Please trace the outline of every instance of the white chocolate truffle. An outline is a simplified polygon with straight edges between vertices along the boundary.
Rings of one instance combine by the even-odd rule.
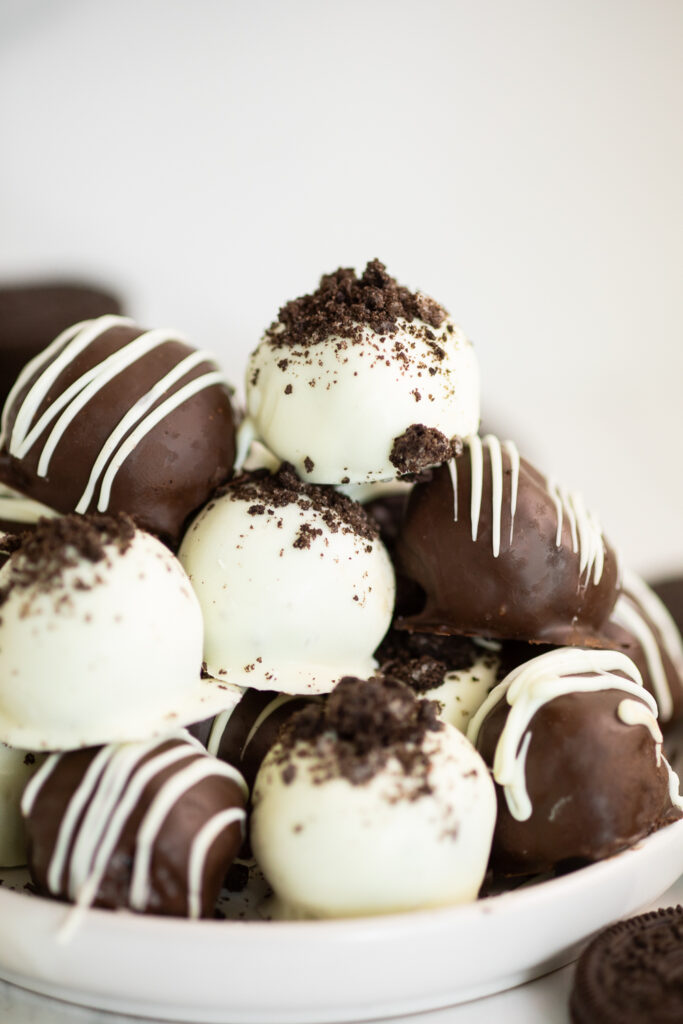
[[[443,723],[438,730],[428,730],[411,742],[392,744],[383,757],[377,749],[360,756],[354,769],[345,772],[334,752],[335,733],[297,740],[288,748],[287,737],[267,754],[254,786],[251,839],[254,855],[279,899],[291,915],[327,918],[381,914],[467,902],[476,899],[486,870],[496,815],[495,789],[483,761],[462,733]],[[409,696],[414,705],[426,705]]]
[[[123,517],[68,517],[41,523],[0,571],[0,741],[29,750],[65,750],[84,746],[149,738],[170,728],[204,718],[239,699],[229,688],[200,679],[202,652],[202,623],[199,605],[183,569],[166,547]]]
[[[328,693],[343,674],[370,675],[377,664],[372,655],[390,624],[395,594],[394,574],[388,554],[376,535],[375,527],[359,506],[332,490],[303,484],[287,466],[273,476],[247,477],[225,487],[222,495],[209,503],[190,527],[178,553],[201,605],[205,629],[204,661],[211,677],[241,686],[295,693]]]
[[[349,269],[324,277],[317,292],[286,305],[249,359],[246,381],[247,411],[243,432],[252,430],[277,456],[291,463],[306,481],[334,484],[390,480],[405,472],[413,472],[449,458],[447,446],[452,438],[477,432],[479,421],[479,373],[472,344],[441,307],[427,297],[398,286],[375,260],[358,280]],[[408,434],[410,456],[395,443]],[[417,447],[410,430],[421,429],[421,443]]]
[[[452,637],[391,630],[377,652],[381,672],[408,685],[419,697],[437,702],[439,717],[465,734],[470,720],[501,678],[502,646],[500,642],[459,636]]]
[[[14,749],[0,743],[0,867],[7,868],[22,866],[27,863],[25,833],[20,805],[22,794],[27,783],[42,761],[42,755],[35,755],[26,751]]]
[[[420,694],[425,699],[437,701],[440,705],[439,717],[465,734],[471,719],[497,683],[500,661],[495,655],[483,652],[470,668],[445,672],[442,683]]]

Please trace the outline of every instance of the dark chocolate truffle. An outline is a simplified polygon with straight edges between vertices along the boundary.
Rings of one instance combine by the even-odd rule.
[[[683,1019],[683,907],[677,906],[650,912],[613,925],[599,934],[583,952],[578,962],[570,1002],[571,1024],[679,1024]]]
[[[209,354],[195,350],[174,332],[163,329],[146,331],[125,318],[106,316],[69,327],[21,373],[3,409],[0,455],[0,481],[59,512],[128,512],[142,526],[174,546],[187,519],[231,473],[235,451],[233,418],[227,382]]]
[[[186,732],[148,742],[114,745],[51,755],[27,786],[22,802],[28,840],[31,877],[41,893],[86,906],[125,908],[140,912],[196,918],[212,916],[222,881],[241,844],[245,814],[246,786],[238,771],[209,755]]]
[[[681,817],[683,805],[678,790],[678,780],[663,757],[654,699],[643,689],[637,668],[624,653],[566,648],[548,652],[515,669],[494,689],[470,723],[468,735],[492,770],[497,791],[498,815],[492,853],[492,866],[502,874],[518,875],[549,871],[559,864],[577,864],[600,860],[621,850],[658,828]]]
[[[80,283],[40,282],[0,287],[0,404],[4,403],[11,387],[25,364],[40,352],[64,329],[77,322],[107,314],[120,314],[122,310],[120,299],[107,291]]]
[[[618,573],[616,556],[578,495],[568,493],[545,478],[518,454],[515,444],[489,436],[468,438],[463,454],[435,470],[430,481],[414,486],[396,547],[399,569],[419,584],[427,594],[424,610],[397,623],[403,629],[449,634],[457,633],[562,645],[611,646],[602,633],[616,600]]]
[[[251,789],[261,763],[276,740],[283,725],[295,712],[310,704],[311,698],[248,688],[234,707],[204,721],[191,725],[188,731],[204,745],[211,754],[239,769]]]
[[[626,570],[622,583],[622,590],[605,630],[606,634],[614,639],[614,646],[623,647],[640,670],[645,687],[656,699],[660,721],[664,724],[683,717],[683,643],[677,625],[660,599],[635,573]]]

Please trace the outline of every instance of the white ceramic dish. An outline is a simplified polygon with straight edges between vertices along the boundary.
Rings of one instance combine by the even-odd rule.
[[[90,1007],[169,1020],[234,1024],[280,1024],[361,1020],[438,1008],[472,999],[519,984],[571,960],[580,942],[599,928],[656,900],[683,873],[683,820],[663,830],[620,855],[565,876],[463,906],[387,917],[325,922],[183,921],[100,911],[88,912],[67,942],[58,938],[69,907],[5,887],[0,889],[0,977],[34,991]]]

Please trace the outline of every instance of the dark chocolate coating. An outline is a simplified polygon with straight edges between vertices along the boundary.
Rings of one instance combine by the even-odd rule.
[[[627,725],[618,718],[617,709],[623,699],[634,699],[625,691],[614,689],[591,692],[575,692],[558,697],[541,706],[533,718],[525,771],[527,789],[533,810],[529,820],[518,821],[509,812],[503,788],[496,783],[498,812],[491,857],[493,870],[510,876],[548,871],[566,862],[582,863],[600,860],[627,847],[659,827],[681,817],[681,812],[672,805],[669,794],[669,777],[664,761],[657,767],[655,742],[645,725]],[[481,726],[476,746],[488,765],[492,767],[497,745],[510,708],[504,697],[489,713]]]
[[[658,581],[650,585],[663,602],[669,611],[681,632],[683,632],[683,576],[678,576]]]
[[[396,582],[395,615],[405,616],[417,614],[425,605],[425,594],[418,584],[400,572],[396,557],[396,544],[408,501],[408,493],[404,492],[374,499],[363,506],[380,527],[380,537],[386,548],[394,567]]]
[[[495,558],[492,551],[492,491],[489,452],[485,445],[482,501],[477,540],[472,541],[470,458],[465,454],[457,458],[459,519],[454,520],[454,503],[450,472],[445,464],[434,471],[430,481],[414,485],[397,545],[399,569],[418,583],[428,595],[424,611],[398,622],[399,628],[447,634],[458,633],[547,644],[610,647],[602,631],[616,600],[618,573],[616,555],[606,541],[603,574],[597,586],[580,573],[580,555],[572,550],[570,524],[564,514],[560,547],[556,546],[557,512],[542,475],[525,460],[521,460],[513,539],[510,544],[510,504],[511,474],[508,455],[503,454],[503,490],[500,554]]]
[[[185,790],[165,819],[154,842],[150,872],[151,886],[149,900],[143,912],[163,915],[188,916],[188,867],[192,841],[197,832],[217,813],[229,807],[243,808],[245,803],[242,791],[234,781],[219,775],[210,775]],[[100,748],[89,748],[63,754],[53,772],[40,790],[31,812],[25,821],[28,841],[29,866],[33,881],[42,893],[67,900],[67,883],[72,843],[58,891],[52,891],[47,882],[48,869],[57,841],[59,829],[72,796]],[[114,909],[129,907],[129,894],[137,833],[143,817],[158,791],[171,776],[185,768],[194,760],[208,756],[181,740],[168,740],[140,761],[129,780],[134,779],[140,765],[144,765],[153,756],[175,745],[187,745],[187,756],[159,773],[146,785],[117,842],[94,900],[94,906]],[[212,844],[204,864],[201,891],[201,917],[211,917],[226,873],[240,847],[242,836],[239,821],[223,829]],[[88,801],[74,833],[76,837],[90,801]]]
[[[585,949],[578,962],[570,999],[570,1013],[572,1024],[680,1024],[683,1018],[683,908],[679,906],[660,909],[615,924],[601,932]]]
[[[641,673],[644,687],[657,701],[657,692],[653,682],[646,653],[638,639],[633,633],[611,619],[606,625],[605,630],[606,635],[611,638],[615,649],[622,649],[633,661]],[[669,655],[666,648],[661,642],[659,631],[642,606],[632,594],[628,597],[635,604],[641,616],[650,628],[656,641],[672,700],[673,710],[669,723],[676,721],[683,717],[683,677]],[[662,709],[660,706],[660,724],[663,728],[667,723],[661,720]]]
[[[276,741],[281,728],[292,714],[311,703],[311,697],[295,697],[281,704],[265,717],[251,737],[252,730],[263,711],[280,695],[275,691],[264,691],[251,688],[246,690],[230,715],[220,740],[216,754],[219,759],[237,768],[244,777],[250,792],[262,761]],[[215,719],[211,718],[192,725],[187,728],[204,746],[208,745],[210,735]]]
[[[185,522],[208,498],[217,485],[230,478],[235,454],[235,430],[228,387],[217,383],[199,392],[175,408],[145,435],[122,464],[114,480],[107,512],[128,512],[139,525],[174,547],[179,542]],[[96,459],[108,437],[132,406],[195,349],[179,341],[169,341],[148,352],[102,387],[68,426],[53,454],[47,478],[38,478],[37,467],[47,430],[21,461],[9,454],[6,446],[0,454],[0,481],[63,513],[74,511],[84,491]],[[142,334],[142,327],[122,325],[105,331],[60,373],[37,413],[34,423],[48,405],[82,374]],[[189,382],[217,368],[208,358],[189,371],[171,390],[171,394]],[[33,382],[33,378],[14,399],[9,410],[8,437],[21,403]],[[96,511],[97,487],[87,511]],[[170,396],[168,392],[150,406],[150,411]]]
[[[9,392],[21,369],[67,327],[80,321],[106,314],[121,314],[121,300],[109,292],[83,284],[72,283],[46,282],[0,287],[0,405],[4,403]]]

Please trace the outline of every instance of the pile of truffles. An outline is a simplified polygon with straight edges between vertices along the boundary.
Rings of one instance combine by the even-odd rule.
[[[387,913],[475,900],[485,880],[563,870],[610,856],[683,815],[678,779],[663,755],[661,726],[683,716],[683,648],[679,631],[658,596],[620,562],[583,500],[522,458],[514,442],[479,434],[479,378],[473,346],[437,301],[398,285],[375,260],[359,275],[347,268],[323,277],[316,292],[286,303],[248,360],[244,412],[214,358],[166,328],[145,330],[107,305],[35,344],[30,302],[22,295],[28,362],[17,374],[15,343],[0,434],[0,867],[27,864],[39,893],[75,904],[196,918],[213,916],[226,873],[236,859],[258,864],[288,916],[329,917]],[[35,295],[36,323],[50,323]]]

